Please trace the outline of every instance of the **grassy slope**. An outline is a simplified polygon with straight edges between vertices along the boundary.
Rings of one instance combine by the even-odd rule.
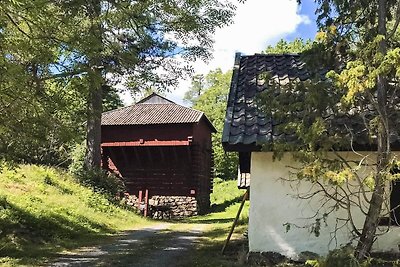
[[[3,169],[0,173],[0,264],[14,265],[19,264],[37,264],[55,253],[67,248],[73,248],[78,246],[92,244],[101,237],[106,236],[120,230],[131,229],[136,225],[148,223],[148,222],[131,212],[115,206],[100,194],[94,192],[87,188],[80,185],[68,174],[62,171],[50,168],[34,166],[22,166],[15,170]]]

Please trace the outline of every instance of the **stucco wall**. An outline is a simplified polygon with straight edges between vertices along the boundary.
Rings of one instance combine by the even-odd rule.
[[[332,241],[332,233],[335,228],[336,221],[335,217],[346,217],[338,211],[335,215],[331,214],[328,218],[326,228],[323,222],[322,224],[319,238],[312,234],[308,228],[299,228],[292,226],[288,233],[283,225],[288,222],[299,226],[303,226],[313,222],[316,219],[305,219],[314,215],[316,210],[320,207],[321,198],[314,198],[311,200],[301,200],[296,197],[296,191],[305,193],[310,191],[310,184],[306,182],[302,182],[299,184],[283,181],[282,177],[289,177],[289,170],[288,166],[295,166],[295,163],[289,154],[285,155],[281,161],[272,161],[272,153],[266,152],[253,152],[251,160],[250,211],[249,228],[249,247],[251,252],[272,251],[278,252],[287,256],[295,258],[297,254],[303,251],[311,251],[323,255],[335,247],[349,242],[350,234],[347,229],[343,229],[336,234],[337,242]],[[398,244],[400,244],[400,227],[394,227],[386,234],[380,237],[375,244],[374,250],[388,250],[393,249],[398,251]],[[355,222],[360,228],[363,223],[363,215],[359,212],[353,211]],[[349,152],[343,152],[342,156],[350,158],[353,154]]]

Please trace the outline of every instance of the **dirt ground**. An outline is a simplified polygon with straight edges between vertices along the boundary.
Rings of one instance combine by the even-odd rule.
[[[71,252],[62,254],[57,260],[48,264],[48,266],[53,266],[57,267],[66,266],[139,266],[143,267],[152,266],[185,266],[181,265],[186,253],[194,246],[196,241],[201,235],[207,225],[201,224],[195,224],[191,225],[186,229],[181,231],[178,229],[171,229],[174,224],[165,223],[161,223],[154,226],[125,232],[115,237],[112,242],[96,247],[87,247]]]

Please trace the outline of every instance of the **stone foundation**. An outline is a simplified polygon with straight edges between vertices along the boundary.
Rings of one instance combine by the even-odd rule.
[[[149,201],[149,206],[150,216],[155,219],[178,219],[196,215],[198,214],[198,210],[197,201],[195,197],[178,196],[153,196]]]
[[[199,214],[199,204],[198,200],[194,197],[182,196],[152,196],[149,200],[149,217],[156,219],[181,219],[187,217],[194,216]],[[139,211],[143,211],[145,207],[143,200],[141,204],[138,203],[138,197],[134,195],[130,195],[126,194],[123,201],[128,205],[133,207]]]

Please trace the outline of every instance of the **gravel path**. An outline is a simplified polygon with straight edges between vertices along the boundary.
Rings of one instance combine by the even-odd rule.
[[[163,266],[175,266],[179,265],[179,261],[195,243],[205,229],[206,225],[200,224],[196,224],[190,225],[189,229],[182,231],[174,231],[170,229],[174,224],[161,223],[154,226],[126,232],[117,236],[114,242],[96,247],[83,248],[71,253],[64,254],[54,262],[48,265],[57,267],[66,266],[139,266],[144,267]]]

